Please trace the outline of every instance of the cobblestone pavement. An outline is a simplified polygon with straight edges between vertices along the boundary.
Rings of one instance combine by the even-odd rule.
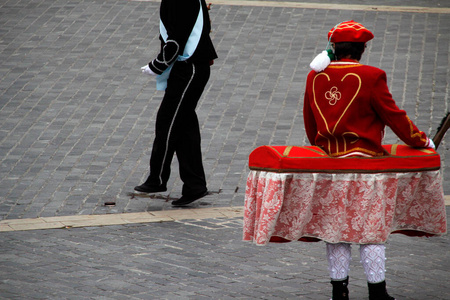
[[[325,257],[325,247],[323,243],[302,243],[272,244],[265,247],[259,247],[241,241],[242,218],[193,220],[135,225],[10,232],[1,233],[0,260],[0,299],[212,299],[329,299],[331,292]],[[400,300],[449,300],[448,279],[450,275],[449,236],[428,239],[410,238],[399,235],[392,235],[387,246],[387,282],[390,293]],[[367,299],[367,288],[359,258],[358,248],[353,246],[350,285],[350,299]]]
[[[126,1],[13,0],[0,3],[1,20],[0,61],[0,161],[2,171],[0,177],[0,219],[12,219],[87,214],[134,212],[172,209],[168,200],[180,197],[181,187],[175,159],[168,192],[158,196],[161,200],[151,201],[147,198],[133,198],[128,195],[147,175],[156,112],[163,94],[155,90],[155,82],[140,73],[140,67],[153,57],[158,49],[158,3],[151,1]],[[359,20],[374,31],[375,37],[362,62],[383,68],[387,73],[394,98],[422,130],[433,135],[445,112],[449,110],[449,8],[438,8],[445,13],[412,13],[365,10],[339,10],[227,5],[215,4],[211,13],[213,28],[212,36],[220,56],[213,68],[211,79],[197,109],[201,125],[205,167],[211,194],[196,206],[242,206],[246,179],[248,154],[257,146],[269,144],[307,145],[302,123],[302,98],[309,62],[326,44],[326,32],[339,21],[350,19]],[[445,193],[450,195],[450,177],[449,134],[439,148],[442,159]],[[385,143],[399,143],[389,130]],[[114,208],[103,207],[105,201],[117,202]],[[274,3],[249,1],[261,5]]]
[[[155,91],[155,83],[140,73],[140,68],[157,53],[158,1],[96,0],[2,0],[0,7],[0,220],[82,215],[95,215],[174,210],[169,201],[180,196],[181,188],[175,159],[168,192],[151,197],[133,197],[130,193],[147,175],[155,117],[163,93]],[[296,1],[279,2],[245,1],[212,1],[213,38],[219,57],[212,69],[211,79],[197,109],[201,125],[204,159],[210,195],[193,204],[193,208],[243,206],[248,154],[259,145],[276,144],[306,145],[301,109],[305,80],[310,60],[326,46],[326,32],[339,21],[353,19],[366,25],[376,34],[361,62],[385,69],[394,98],[420,128],[432,136],[449,106],[450,50],[450,1],[335,1],[342,9],[322,6],[329,1],[301,1],[309,7],[295,7]],[[258,247],[241,242],[241,218],[208,218],[163,223],[8,232],[0,232],[0,299],[327,299],[330,290],[323,253],[323,243],[296,243]],[[388,284],[399,299],[449,299],[448,282],[450,265],[448,236],[426,240],[393,236],[388,247]],[[440,146],[445,195],[450,195],[450,139],[448,134]],[[358,258],[354,257],[351,293],[355,299],[366,299],[366,288]],[[385,144],[398,143],[392,132],[388,131]],[[423,11],[402,9],[406,6],[424,7]],[[394,5],[396,9],[374,9],[381,5]],[[115,202],[116,206],[105,206],[104,202]]]

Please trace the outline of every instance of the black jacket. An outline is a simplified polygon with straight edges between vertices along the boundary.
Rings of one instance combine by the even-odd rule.
[[[160,74],[183,53],[185,46],[194,26],[199,13],[199,0],[162,0],[160,8],[160,17],[167,31],[168,36],[166,44],[160,35],[161,49],[157,57],[149,65],[150,69],[157,74]],[[187,61],[202,63],[207,63],[217,58],[217,55],[209,35],[211,28],[209,15],[205,0],[200,0],[203,12],[203,28],[201,37],[198,45],[193,55]]]

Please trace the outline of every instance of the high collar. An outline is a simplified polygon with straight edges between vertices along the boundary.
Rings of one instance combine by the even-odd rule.
[[[335,63],[340,64],[360,64],[360,62],[354,59],[349,59],[345,58],[337,61],[332,61],[331,64]]]

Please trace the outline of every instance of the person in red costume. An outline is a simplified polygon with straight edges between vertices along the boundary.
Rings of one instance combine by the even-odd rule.
[[[364,156],[368,157],[388,155],[383,149],[382,144],[385,126],[389,126],[400,139],[412,147],[426,147],[435,148],[433,141],[417,128],[404,111],[397,106],[387,86],[386,73],[382,70],[372,66],[364,65],[359,62],[368,41],[374,38],[373,34],[361,24],[353,21],[346,21],[337,25],[328,32],[328,40],[332,47],[331,51],[324,51],[311,64],[312,69],[307,78],[303,114],[306,133],[311,144],[322,148],[332,157]],[[385,278],[385,246],[378,244],[360,245],[360,257],[367,276],[370,300],[388,300],[395,299],[387,293]],[[351,256],[351,244],[341,243],[334,244],[326,243],[327,256],[332,286],[333,300],[348,300],[348,273]]]

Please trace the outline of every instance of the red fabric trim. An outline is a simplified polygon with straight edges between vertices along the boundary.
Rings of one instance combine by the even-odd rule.
[[[426,148],[413,148],[406,145],[383,145],[384,150],[390,155],[374,157],[348,157],[342,158],[330,157],[321,148],[314,146],[261,146],[252,151],[249,157],[249,168],[252,170],[262,170],[281,173],[290,172],[320,172],[337,173],[348,172],[363,173],[386,172],[413,172],[435,170],[440,169],[440,157],[438,153],[432,149]]]
[[[428,237],[426,238],[432,237],[437,235],[433,234],[432,234],[420,231],[408,230],[398,230],[400,231],[395,231],[390,234],[401,234],[405,235],[409,237]],[[272,236],[270,239],[270,243],[283,243],[294,242],[291,240],[276,236]],[[299,239],[296,241],[305,242],[318,242],[322,241],[321,239],[312,237],[303,237]]]

